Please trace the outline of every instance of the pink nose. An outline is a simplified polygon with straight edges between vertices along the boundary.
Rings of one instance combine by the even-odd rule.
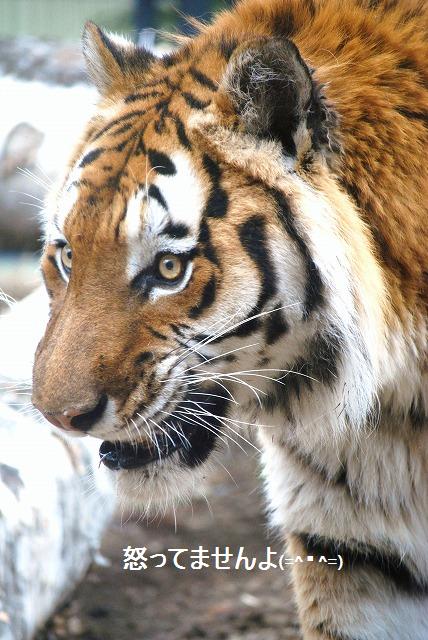
[[[45,411],[41,407],[37,407],[48,421],[55,426],[63,429],[67,431],[76,431],[85,432],[90,430],[101,418],[107,405],[108,399],[107,394],[102,394],[94,406],[90,407],[73,408],[65,410],[62,412],[52,413]]]
[[[72,418],[82,415],[82,412],[77,410],[72,409],[63,412],[62,414],[50,414],[42,412],[46,420],[55,426],[63,429],[68,431],[79,430],[78,428],[72,425]]]

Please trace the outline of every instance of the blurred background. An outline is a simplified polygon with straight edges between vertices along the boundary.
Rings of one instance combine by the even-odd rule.
[[[278,571],[222,571],[211,569],[181,572],[171,567],[135,572],[123,571],[123,547],[145,547],[153,554],[169,548],[205,546],[214,551],[215,546],[245,547],[247,553],[263,558],[268,544],[279,551],[280,545],[268,534],[261,495],[257,455],[252,447],[232,447],[191,504],[178,508],[177,519],[171,511],[148,523],[131,514],[119,509],[104,536],[101,548],[82,583],[62,600],[59,608],[38,632],[37,640],[75,639],[94,640],[170,640],[203,638],[221,640],[295,640],[299,637],[293,603],[287,587],[287,575]],[[179,30],[192,34],[182,15],[188,13],[206,20],[212,12],[228,6],[227,0],[169,2],[160,0],[0,0],[0,289],[19,301],[40,283],[38,265],[41,243],[39,216],[45,195],[67,157],[96,100],[95,90],[87,83],[79,42],[84,22],[89,19],[110,30],[125,34],[161,55],[172,47],[158,32]],[[0,583],[0,640],[22,640],[10,634],[7,611],[1,611],[1,587]]]

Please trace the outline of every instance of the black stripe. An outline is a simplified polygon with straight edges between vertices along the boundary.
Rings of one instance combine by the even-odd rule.
[[[145,143],[143,138],[143,134],[144,132],[143,131],[140,135],[139,139],[134,152],[134,155],[138,156],[144,154],[146,154],[146,148]]]
[[[406,281],[410,278],[408,265],[403,263],[398,257],[391,255],[390,248],[386,239],[380,228],[373,225],[369,226],[380,258],[397,277]],[[376,205],[372,197],[367,195],[361,190],[357,184],[342,179],[341,181],[343,186],[355,201],[358,206],[365,215],[366,220],[376,219],[373,211]]]
[[[274,14],[273,21],[273,32],[276,36],[285,37],[290,37],[295,31],[295,24],[294,15],[295,9],[283,6],[280,10]]]
[[[188,92],[182,92],[182,96],[188,105],[193,109],[202,110],[209,106],[210,102],[211,101],[203,101],[199,99],[192,94]]]
[[[275,272],[270,258],[270,254],[267,243],[267,240],[264,217],[255,215],[251,217],[239,226],[238,231],[240,241],[243,247],[256,265],[261,277],[261,287],[254,313],[261,311],[268,300],[277,293]]]
[[[120,178],[122,174],[122,171],[120,171],[108,178],[105,184],[108,188],[115,189],[117,189],[119,185]]]
[[[354,571],[358,569],[378,571],[387,580],[393,583],[398,590],[417,596],[428,596],[428,581],[419,579],[404,562],[400,555],[382,550],[374,546],[353,539],[347,542],[304,532],[297,534],[298,540],[303,544],[309,555],[336,558],[340,555],[343,559],[343,571]]]
[[[291,407],[291,400],[301,398],[306,390],[312,393],[314,386],[322,384],[331,387],[337,379],[341,354],[341,344],[338,335],[332,334],[319,334],[314,337],[309,345],[307,357],[298,358],[292,366],[288,366],[290,373],[281,380],[282,385],[273,384],[272,391],[262,400],[266,411],[272,412],[279,407],[285,412],[288,418],[292,420]]]
[[[425,9],[426,5],[425,2],[421,2],[419,6],[412,9],[409,9],[406,13],[401,16],[400,20],[400,24],[406,24],[415,18],[419,17]]]
[[[164,198],[159,189],[155,184],[151,184],[149,187],[148,192],[148,199],[152,198],[156,200],[161,207],[168,211],[168,206]],[[144,185],[139,185],[142,186]]]
[[[94,141],[104,134],[108,132],[112,128],[118,124],[126,121],[133,118],[144,115],[145,111],[143,110],[137,110],[131,112],[112,121],[106,125],[100,130],[97,133],[93,138],[92,141]]]
[[[216,161],[206,154],[205,153],[202,160],[203,162],[203,166],[205,170],[209,175],[211,179],[215,186],[219,184],[221,177],[221,169],[219,165]]]
[[[224,340],[228,339],[231,337],[246,337],[253,333],[261,327],[261,322],[260,318],[253,318],[254,312],[254,308],[249,315],[234,329],[228,332],[227,331],[223,333],[216,338],[210,340],[210,344],[215,344],[220,343]],[[198,336],[199,341],[204,338]]]
[[[398,65],[397,65],[399,69],[403,69],[412,71],[416,73],[420,73],[420,69],[416,61],[409,58],[404,58],[399,61]]]
[[[174,116],[174,121],[178,138],[180,142],[186,149],[191,150],[192,146],[187,136],[184,125],[180,118],[178,116]]]
[[[186,45],[175,51],[160,58],[160,62],[165,68],[169,68],[177,64],[179,64],[188,60],[191,53],[191,45]]]
[[[181,337],[186,337],[185,330],[190,328],[190,326],[186,324],[182,323],[178,324],[170,324],[171,329],[173,330],[175,334]]]
[[[219,50],[221,55],[228,61],[237,47],[238,46],[238,42],[236,39],[224,36],[223,36],[219,43]]]
[[[215,300],[217,283],[215,278],[216,277],[212,276],[205,286],[203,290],[201,298],[197,305],[191,308],[189,312],[189,317],[195,319],[201,316],[203,312],[213,304]]]
[[[220,343],[224,340],[234,337],[242,338],[247,337],[262,327],[262,323],[260,318],[254,318],[255,310],[256,309],[252,309],[248,316],[241,321],[237,327],[230,331],[226,331],[217,338],[210,340],[210,344],[215,344]]]
[[[407,108],[397,107],[396,110],[399,113],[404,117],[410,119],[420,120],[428,124],[428,112],[418,112],[406,109]]]
[[[96,160],[104,151],[104,148],[99,147],[101,148],[94,149],[89,152],[84,156],[79,165],[79,168],[82,168],[90,164]]]
[[[148,151],[148,155],[151,165],[159,174],[168,175],[176,175],[176,168],[174,164],[169,157],[165,154],[156,150],[150,149]]]
[[[282,192],[272,188],[270,192],[277,205],[280,219],[287,233],[296,244],[304,260],[306,269],[306,286],[304,308],[304,317],[308,318],[313,311],[323,303],[323,285],[319,271],[313,260],[309,250],[307,246],[295,227],[292,212],[290,206]]]
[[[412,402],[409,412],[409,419],[412,426],[415,430],[419,430],[428,426],[428,417],[423,399],[422,394],[419,394]]]
[[[152,105],[151,104],[150,110],[152,110],[153,109],[161,114],[166,115],[164,114],[169,113],[168,109],[170,104],[170,98],[165,98],[161,100],[160,100]]]
[[[206,154],[203,155],[203,167],[208,174],[212,182],[209,196],[206,204],[204,208],[203,217],[223,217],[227,215],[228,201],[228,196],[226,192],[222,187],[220,183],[222,173],[219,164]]]
[[[168,338],[168,337],[151,327],[148,327],[148,329],[153,336],[159,339],[166,341]]]
[[[239,326],[232,330],[224,333],[220,336],[212,341],[213,344],[220,342],[231,337],[245,337],[259,329],[262,323],[260,318],[253,318],[253,316],[258,314],[262,309],[265,304],[276,292],[275,274],[270,260],[270,256],[267,247],[267,240],[265,232],[265,222],[263,216],[253,216],[239,227],[239,234],[240,240],[243,246],[252,259],[256,264],[262,279],[260,293],[256,304],[247,317]]]
[[[267,318],[266,325],[266,342],[269,346],[274,343],[286,333],[290,330],[287,323],[284,319],[280,310],[272,312]]]
[[[207,76],[202,72],[194,67],[190,67],[189,71],[195,81],[196,81],[203,86],[215,91],[217,90],[217,85]]]
[[[166,114],[162,113],[159,119],[155,122],[154,127],[156,133],[160,135],[164,134],[166,126],[165,120]],[[167,131],[167,132],[169,136],[169,132]]]
[[[211,262],[217,266],[219,266],[219,261],[218,256],[216,250],[211,241],[211,236],[207,221],[203,219],[200,226],[198,241],[199,243],[203,243],[204,245],[202,253],[203,253],[204,257],[211,261]]]
[[[315,17],[316,11],[314,0],[305,0],[304,3],[309,13],[311,18]]]
[[[176,51],[171,54],[164,55],[160,60],[161,64],[166,68],[170,68],[170,67],[174,66],[180,62],[180,57],[181,51],[179,50],[177,51]]]
[[[94,183],[86,178],[81,179],[73,181],[67,188],[67,192],[71,190],[72,187],[80,187],[82,186],[91,188],[95,188],[95,187]]]
[[[140,47],[129,50],[125,48],[120,51],[123,60],[124,70],[130,70],[132,73],[135,69],[140,74],[148,69],[150,65],[154,63],[157,59],[152,52]]]
[[[127,96],[124,100],[125,103],[131,103],[139,100],[146,99],[154,97],[158,97],[162,95],[162,93],[158,91],[151,91],[147,92],[144,92],[131,94]]]
[[[190,230],[185,224],[179,223],[174,223],[170,220],[160,234],[165,234],[177,239],[183,238],[190,235]]]
[[[382,416],[386,423],[390,422],[399,423],[404,423],[408,420],[412,428],[417,431],[428,427],[428,413],[426,412],[422,394],[415,394],[410,406],[410,407],[397,411],[397,409],[392,406],[391,403],[383,404],[382,411]]]
[[[123,150],[130,141],[130,138],[129,138],[127,139],[126,139],[121,142],[115,147],[112,150],[116,152],[120,152],[123,151]],[[122,173],[123,175],[123,172]]]
[[[136,366],[140,366],[149,361],[154,361],[154,356],[153,352],[149,351],[145,351],[141,353],[135,358],[134,365]]]
[[[251,317],[255,314],[256,309],[253,309],[244,321],[235,329],[226,335],[224,335],[224,338],[231,337],[231,336],[238,337],[246,337],[253,333],[260,328],[261,324],[260,318],[255,318]],[[219,339],[220,342],[223,337],[222,335]]]
[[[336,486],[345,489],[348,495],[354,498],[356,497],[355,492],[350,487],[348,483],[348,476],[346,463],[339,463],[340,465],[339,470],[332,474],[328,469],[324,466],[309,453],[301,450],[295,443],[285,442],[283,446],[289,455],[300,465],[314,474],[324,483],[330,486]]]
[[[98,26],[97,28],[98,34],[101,40],[104,45],[110,52],[119,67],[123,70],[125,66],[125,60],[122,54],[120,49],[117,48],[114,44],[104,33]]]
[[[121,134],[132,128],[133,125],[131,123],[127,123],[123,125],[116,130],[110,133],[111,136],[116,136]]]
[[[168,76],[164,76],[162,77],[149,82],[145,82],[144,84],[144,88],[149,88],[155,87],[162,83],[166,84],[167,87],[172,90],[178,88],[175,84],[171,82],[170,78]]]
[[[122,209],[122,211],[115,230],[115,235],[116,241],[119,237],[120,233],[121,225],[125,218],[127,213],[127,203],[125,203]]]

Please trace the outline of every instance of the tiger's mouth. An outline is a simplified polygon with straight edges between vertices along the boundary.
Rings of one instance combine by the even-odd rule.
[[[225,399],[217,396],[215,402],[200,402],[198,412],[189,412],[189,416],[173,420],[175,424],[171,425],[164,421],[159,424],[161,428],[152,439],[144,442],[103,441],[99,450],[100,462],[113,471],[132,470],[145,467],[151,464],[160,464],[175,453],[179,464],[186,467],[195,467],[203,463],[208,457],[214,448],[217,440],[221,433],[221,422],[225,415]],[[205,404],[210,404],[210,410],[203,409]]]
[[[179,452],[179,461],[189,466],[194,466],[203,462],[214,446],[217,435],[202,428],[192,427],[183,428],[178,433],[165,425],[163,434],[157,437],[156,442],[138,443],[131,443],[104,441],[99,448],[100,461],[112,471],[136,469],[152,463],[159,463],[169,457],[176,452]]]

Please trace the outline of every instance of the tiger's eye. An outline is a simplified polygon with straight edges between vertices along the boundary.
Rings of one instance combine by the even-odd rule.
[[[158,270],[161,277],[166,280],[172,281],[178,279],[182,274],[184,267],[183,260],[178,256],[171,254],[166,254],[160,258],[158,265]]]
[[[72,250],[70,245],[66,243],[61,249],[60,255],[63,268],[68,274],[71,270],[72,264]]]

